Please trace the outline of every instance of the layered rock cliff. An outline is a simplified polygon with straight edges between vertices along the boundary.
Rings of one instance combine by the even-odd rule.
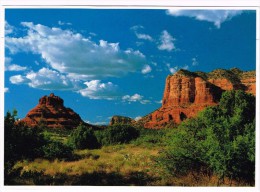
[[[122,116],[120,116],[116,115],[112,117],[109,124],[111,125],[118,124],[132,124],[136,121],[131,118]]]
[[[255,71],[244,72],[236,68],[229,70],[218,69],[209,73],[197,72],[192,72],[185,70],[180,70],[173,75],[168,76],[166,79],[164,94],[163,95],[162,106],[158,109],[140,120],[146,128],[161,128],[165,126],[170,123],[179,123],[187,118],[190,118],[196,116],[198,112],[209,106],[217,105],[221,96],[222,92],[228,90],[243,90],[249,93],[256,94],[256,89],[255,84],[256,80],[255,75]]]
[[[28,126],[33,127],[37,125],[42,125],[46,127],[53,128],[73,128],[77,127],[80,123],[84,123],[78,114],[76,113],[71,109],[64,106],[64,100],[57,96],[56,97],[53,93],[48,96],[43,96],[43,97],[39,99],[39,103],[36,107],[29,111],[25,118],[20,121],[25,122]]]

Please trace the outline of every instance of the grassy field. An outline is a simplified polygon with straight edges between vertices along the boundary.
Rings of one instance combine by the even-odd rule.
[[[77,159],[72,161],[56,160],[51,161],[44,159],[36,159],[32,161],[25,160],[17,162],[13,169],[16,170],[16,176],[13,181],[15,185],[89,185],[104,186],[108,185],[117,186],[186,186],[216,186],[218,180],[216,176],[209,177],[201,175],[193,175],[192,173],[186,176],[180,177],[174,177],[167,174],[158,166],[156,164],[155,157],[157,157],[161,148],[148,149],[142,146],[137,146],[133,144],[126,144],[122,145],[106,146],[100,149],[90,150],[77,150],[73,153]],[[230,181],[226,180],[223,185],[226,186],[230,185]],[[231,185],[237,185],[234,181]]]
[[[147,149],[130,144],[125,145],[104,146],[100,149],[90,150],[76,150],[75,153],[77,160],[71,161],[57,160],[51,161],[44,159],[36,159],[32,161],[21,161],[16,163],[14,169],[19,170],[19,178],[16,178],[15,182],[22,184],[33,185],[47,182],[49,185],[61,184],[70,185],[90,185],[88,184],[97,185],[162,185],[156,182],[163,180],[160,178],[160,171],[153,160],[153,158],[157,156],[159,149],[157,148],[151,149]],[[97,178],[94,181],[93,178]]]

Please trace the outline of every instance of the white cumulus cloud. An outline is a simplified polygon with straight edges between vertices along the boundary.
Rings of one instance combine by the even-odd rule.
[[[61,73],[64,73],[69,76],[70,75],[74,77],[79,76],[79,78],[84,77],[84,80],[90,80],[108,77],[119,77],[131,72],[141,71],[146,62],[146,58],[140,51],[131,49],[123,50],[120,48],[119,43],[110,43],[104,40],[101,40],[97,43],[79,33],[68,30],[64,30],[59,28],[45,26],[40,24],[36,24],[29,22],[21,22],[22,25],[26,31],[26,35],[20,38],[8,36],[5,39],[5,44],[7,49],[13,54],[20,52],[27,52],[40,55],[43,60],[53,69]]]
[[[5,87],[4,90],[5,93],[9,92],[9,88]]]
[[[171,35],[170,33],[165,30],[163,31],[162,32],[160,38],[160,43],[158,47],[159,50],[162,50],[171,51],[175,49],[174,40],[175,40]]]
[[[22,84],[26,82],[26,78],[21,75],[14,75],[16,76],[11,76],[9,79],[12,84]]]
[[[144,74],[150,73],[152,70],[152,69],[149,65],[145,65],[141,72]]]
[[[19,75],[11,76],[9,81],[13,84],[26,84],[31,87],[34,88],[46,90],[75,90],[79,89],[79,82],[75,80],[72,80],[64,75],[63,75],[56,71],[47,68],[43,68],[36,72],[32,71],[31,71],[27,73],[24,75]]]
[[[27,69],[27,67],[21,66],[16,64],[12,64],[12,58],[9,57],[5,57],[5,71],[23,71]]]
[[[179,16],[184,16],[193,18],[197,20],[204,21],[212,22],[218,28],[220,28],[222,23],[233,18],[233,17],[238,15],[242,13],[242,11],[238,10],[182,10],[170,9],[165,12],[169,15],[178,17]]]
[[[47,68],[43,68],[38,71],[39,72],[34,72],[32,71],[28,73],[27,73],[25,77],[27,78],[29,82],[28,85],[31,87],[46,90],[74,90],[78,88],[77,86],[76,86],[78,82],[68,78],[64,75],[63,75],[56,71]]]
[[[152,101],[148,100],[142,98],[145,98],[141,95],[136,93],[137,94],[131,95],[133,96],[129,95],[126,95],[122,97],[122,101],[125,102],[131,103],[134,102],[140,102],[142,104],[148,104]]]
[[[115,85],[111,82],[105,83],[101,83],[101,81],[99,80],[92,80],[84,83],[86,87],[87,88],[82,89],[78,91],[82,96],[87,97],[91,99],[101,99],[112,100],[117,99],[117,85]]]

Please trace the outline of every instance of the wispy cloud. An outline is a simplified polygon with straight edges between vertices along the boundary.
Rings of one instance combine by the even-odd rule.
[[[11,26],[6,20],[5,22],[5,35],[8,35],[14,33],[15,29],[15,27]]]
[[[158,100],[160,101],[155,101],[155,103],[160,104],[162,104],[162,100]]]
[[[192,58],[192,66],[197,66],[199,64],[196,57]]]
[[[67,25],[72,25],[72,23],[68,22],[66,22],[58,21],[58,25],[62,25],[60,26]]]
[[[190,67],[188,65],[180,66],[182,67],[176,66],[172,67],[168,62],[166,65],[166,66],[170,72],[172,74],[176,73],[179,69],[184,69],[186,70]]]
[[[150,35],[141,33],[136,33],[137,38],[140,39],[151,41],[153,41],[153,39]]]
[[[133,30],[137,38],[140,39],[144,40],[153,41],[154,39],[148,34],[140,32],[140,30],[142,30],[145,28],[141,25],[137,25],[132,27],[129,29]]]
[[[145,65],[141,72],[144,74],[147,74],[151,72],[152,70],[152,69],[149,65]]]
[[[173,74],[177,72],[178,68],[177,66],[173,67],[171,67],[171,66],[168,62],[166,65],[171,74]]]
[[[170,9],[165,12],[169,15],[177,17],[180,16],[184,16],[193,18],[197,20],[204,21],[212,22],[218,28],[220,28],[222,23],[233,18],[234,17],[242,13],[242,11],[238,10],[182,10]]]
[[[158,49],[161,50],[171,51],[175,49],[174,40],[175,40],[168,31],[164,30],[165,31],[162,31],[160,38],[160,44],[158,45]]]
[[[8,57],[5,57],[5,71],[23,71],[27,69],[27,67],[18,65],[16,64],[12,64],[12,58]]]
[[[85,120],[86,123],[94,125],[107,125],[110,123],[107,121],[100,121],[94,122],[87,120]]]

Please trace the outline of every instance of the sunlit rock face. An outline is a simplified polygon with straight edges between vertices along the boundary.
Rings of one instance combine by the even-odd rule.
[[[64,106],[64,101],[60,97],[56,96],[52,93],[48,96],[43,96],[43,97],[39,99],[39,101],[38,105],[28,112],[28,113],[25,118],[20,121],[27,123],[26,124],[31,127],[32,127],[41,125],[50,128],[73,128],[77,127],[80,123],[84,123],[78,114],[76,113],[71,109]]]
[[[178,124],[184,120],[188,118],[195,117],[199,111],[203,110],[205,107],[217,105],[220,99],[222,92],[228,90],[243,90],[254,95],[256,94],[256,84],[255,71],[244,72],[236,68],[229,70],[218,69],[209,73],[197,72],[192,72],[185,70],[180,70],[173,75],[169,75],[166,79],[165,88],[163,96],[162,105],[159,109],[148,115],[143,119],[140,120],[146,128],[161,128],[165,127],[168,123],[174,123]]]

